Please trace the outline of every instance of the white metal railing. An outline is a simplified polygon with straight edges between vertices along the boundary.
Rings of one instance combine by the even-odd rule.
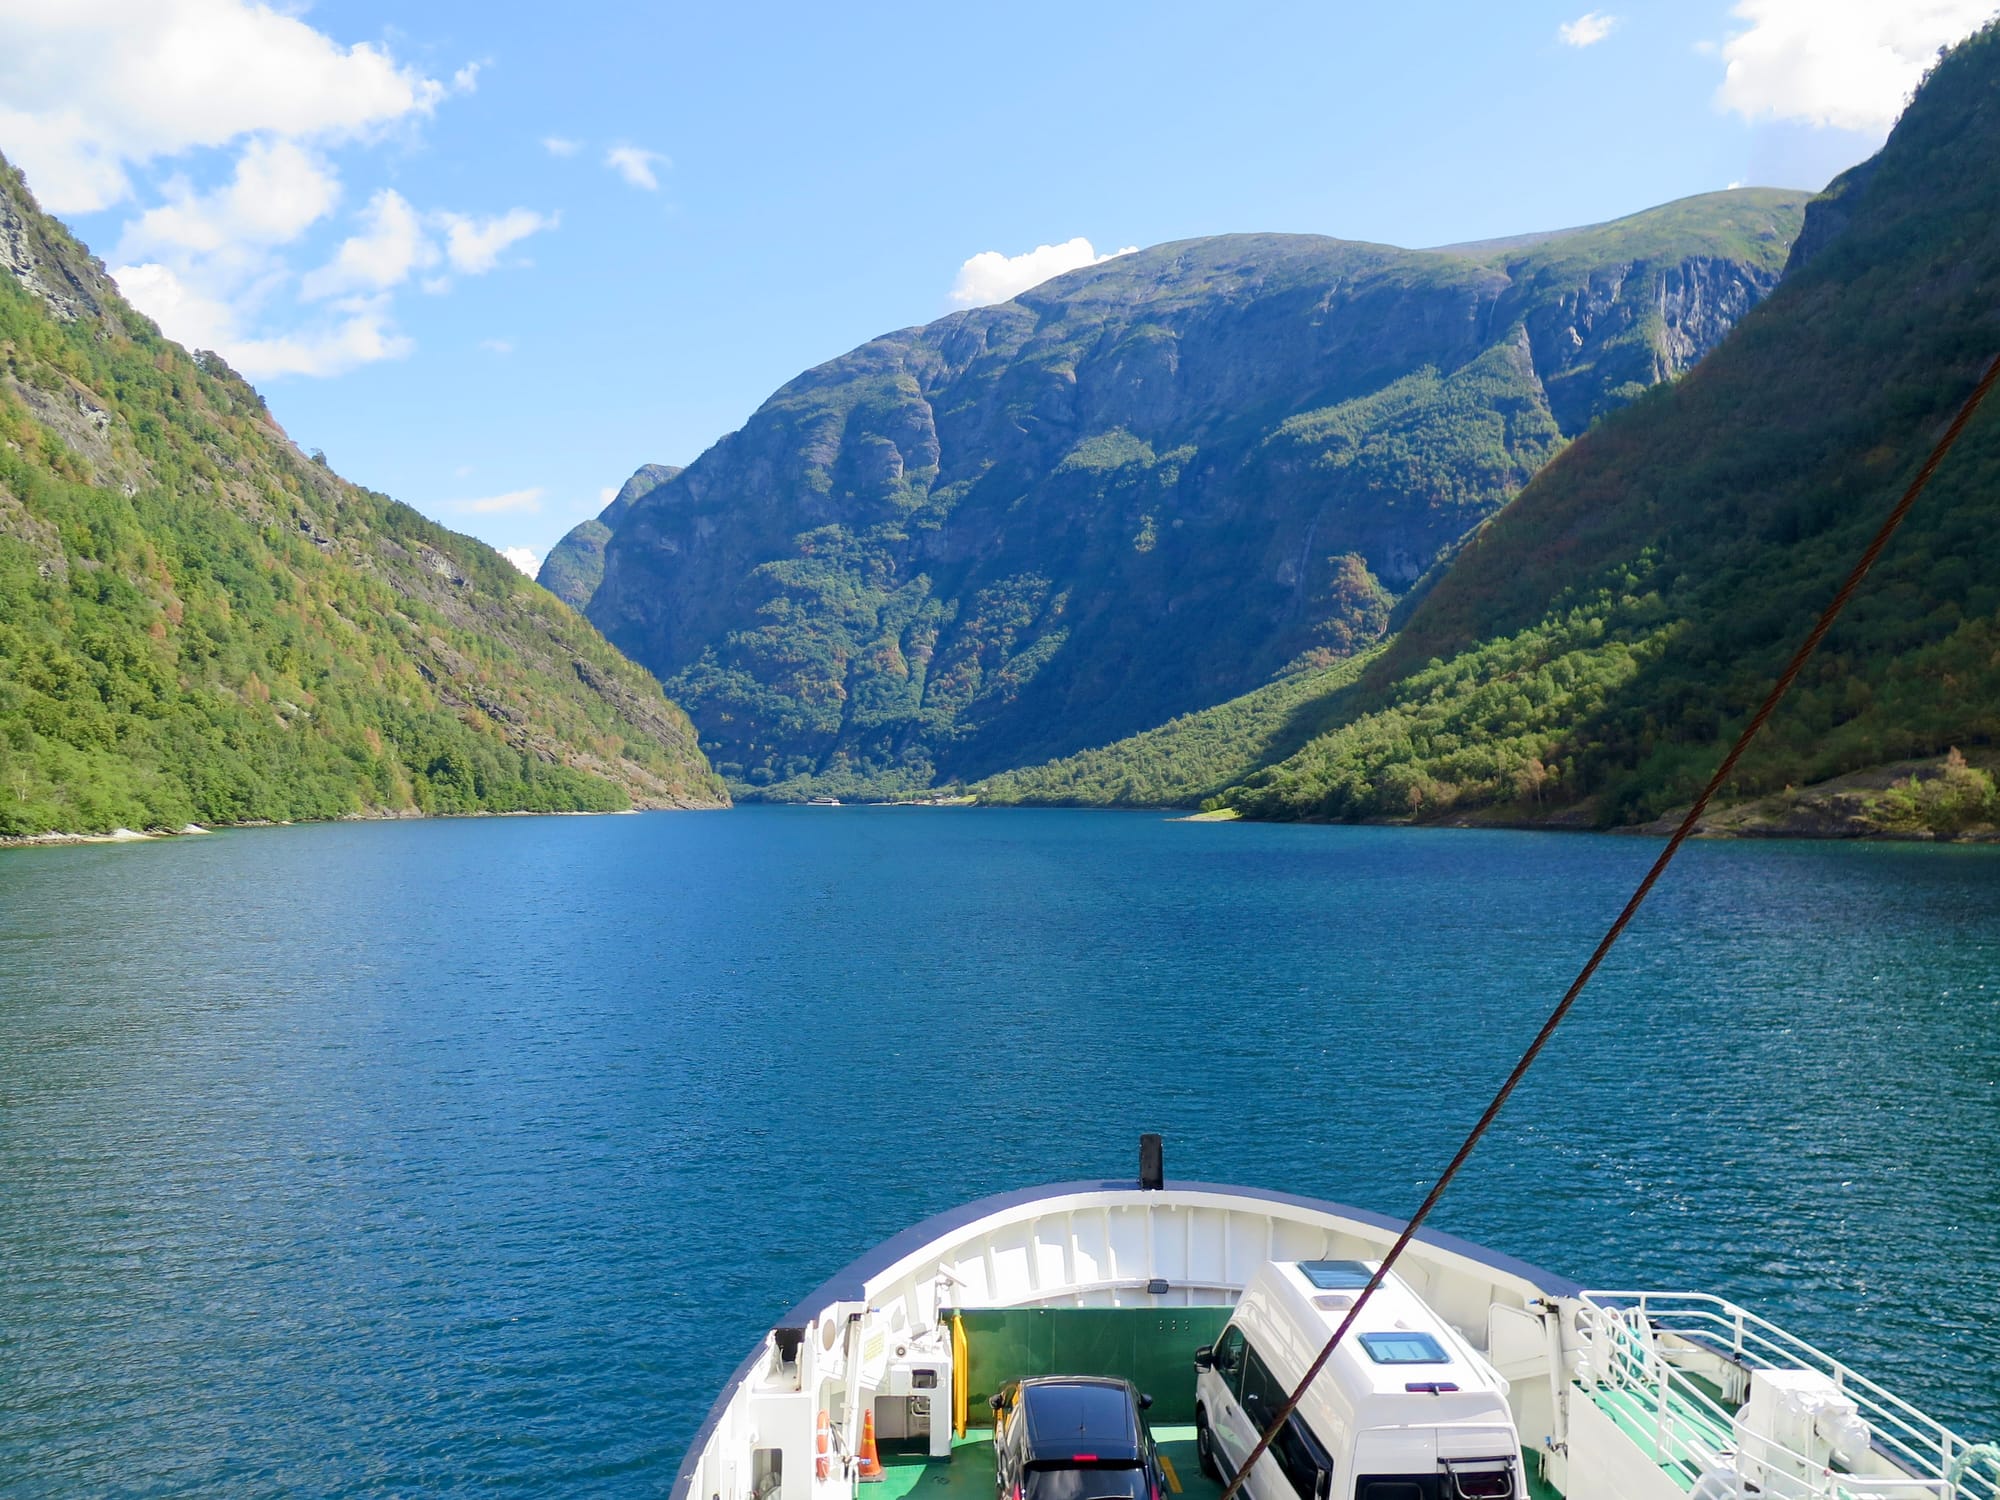
[[[1765,1438],[1754,1443],[1763,1468],[1781,1464],[1795,1475],[1783,1487],[1805,1500],[1847,1500],[1851,1497],[1934,1497],[1938,1500],[2000,1500],[2000,1458],[1991,1447],[1980,1447],[1817,1348],[1722,1297],[1688,1292],[1590,1291],[1580,1295],[1576,1324],[1589,1352],[1591,1378],[1643,1401],[1658,1459],[1685,1467],[1691,1479],[1713,1470],[1720,1459],[1736,1458],[1737,1415],[1696,1382],[1685,1367],[1707,1353],[1722,1373],[1764,1370],[1809,1370],[1824,1376],[1854,1407],[1869,1429],[1869,1453],[1848,1466],[1875,1472],[1845,1473]],[[1715,1436],[1722,1435],[1731,1448],[1719,1451]]]

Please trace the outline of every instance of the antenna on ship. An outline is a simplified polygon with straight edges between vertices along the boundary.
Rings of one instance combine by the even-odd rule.
[[[1164,1165],[1163,1136],[1158,1133],[1141,1133],[1139,1147],[1139,1189],[1157,1191],[1164,1189]]]

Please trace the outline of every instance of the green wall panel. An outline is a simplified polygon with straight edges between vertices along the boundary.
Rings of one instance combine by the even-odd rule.
[[[972,1310],[962,1313],[968,1351],[970,1424],[990,1425],[989,1395],[1005,1382],[1044,1374],[1124,1377],[1155,1399],[1147,1417],[1155,1425],[1192,1423],[1194,1416],[1194,1351],[1215,1341],[1230,1319],[1231,1306],[1179,1308],[1035,1308]]]

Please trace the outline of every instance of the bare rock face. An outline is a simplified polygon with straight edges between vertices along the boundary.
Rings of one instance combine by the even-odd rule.
[[[69,324],[84,316],[104,317],[114,288],[99,262],[61,253],[58,245],[50,242],[48,223],[32,206],[16,168],[0,162],[0,238],[0,269],[42,302],[55,319]]]
[[[1753,190],[1697,198],[1610,225],[1505,244],[1419,252],[1305,236],[1232,236],[1166,245],[1059,278],[1008,302],[884,336],[794,379],[734,433],[608,524],[586,612],[617,645],[659,674],[695,718],[712,760],[742,787],[796,788],[815,776],[908,785],[987,772],[1101,743],[1247,691],[1293,663],[1365,648],[1384,628],[1383,598],[1405,593],[1591,421],[1695,362],[1775,284],[1799,222],[1804,195]]]

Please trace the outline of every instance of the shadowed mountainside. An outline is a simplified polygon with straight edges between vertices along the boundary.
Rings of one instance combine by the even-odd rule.
[[[597,516],[574,527],[552,547],[537,574],[537,581],[580,612],[584,611],[602,579],[604,547],[615,527],[638,499],[682,472],[682,467],[649,463],[638,468]]]
[[[925,786],[1095,744],[1251,689],[1293,663],[1337,660],[1380,639],[1394,604],[1592,420],[1692,364],[1774,285],[1800,220],[1803,194],[1745,190],[1699,198],[1522,246],[1415,252],[1308,236],[1242,235],[1164,245],[1058,278],[1015,299],[879,338],[794,380],[683,473],[643,495],[612,529],[589,616],[688,706],[720,771],[767,794]]]

